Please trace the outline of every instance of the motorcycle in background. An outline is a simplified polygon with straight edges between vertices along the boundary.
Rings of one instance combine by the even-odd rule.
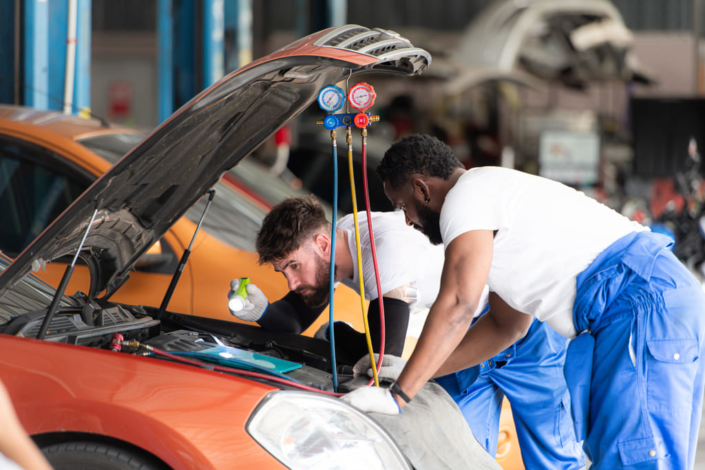
[[[686,160],[685,170],[677,173],[675,178],[676,192],[657,215],[653,209],[653,204],[649,205],[644,200],[632,199],[626,202],[622,209],[622,213],[628,217],[650,227],[652,231],[665,234],[674,239],[673,252],[688,268],[698,279],[705,288],[705,185],[701,172],[701,160],[695,139],[691,138],[688,147],[688,156]]]

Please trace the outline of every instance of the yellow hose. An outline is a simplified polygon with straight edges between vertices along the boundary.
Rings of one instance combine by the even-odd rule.
[[[352,139],[351,129],[349,126],[346,131],[346,137],[348,145],[348,159],[354,222],[357,254],[359,282],[360,284],[360,293],[363,321],[373,375],[375,386],[379,386],[379,382],[372,343],[369,330],[369,326],[366,312],[364,286],[362,257],[361,252],[361,247],[357,209],[353,169],[353,162]]]

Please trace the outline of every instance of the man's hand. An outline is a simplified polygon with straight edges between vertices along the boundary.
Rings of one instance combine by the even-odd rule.
[[[239,311],[235,311],[231,310],[231,314],[242,320],[254,322],[258,321],[267,309],[269,305],[268,299],[256,285],[251,283],[246,286],[247,294],[248,294],[243,309]],[[231,280],[231,289],[228,295],[228,299],[237,290],[240,284],[240,278]]]
[[[396,380],[399,376],[406,365],[407,361],[396,356],[388,355],[384,355],[382,365],[378,374],[378,378],[386,378]],[[371,363],[369,355],[364,355],[353,367],[354,376],[357,377],[366,375],[373,378],[373,372],[371,367]],[[379,354],[375,354],[375,362],[379,361]]]
[[[313,337],[316,339],[324,340],[325,341],[329,341],[329,322],[325,322],[325,323],[321,325],[314,335]]]
[[[392,395],[389,389],[378,387],[370,387],[366,386],[355,390],[340,398],[344,401],[363,412],[371,412],[389,415],[396,415],[400,413],[400,407]]]
[[[325,322],[325,323],[321,325],[314,335],[314,338],[326,341],[330,341],[329,322]],[[334,328],[339,328],[345,325],[349,326],[352,331],[353,327],[350,323],[342,321],[334,321]],[[339,332],[339,329],[335,330]]]

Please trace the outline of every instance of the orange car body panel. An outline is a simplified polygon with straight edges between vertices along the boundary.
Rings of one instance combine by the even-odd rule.
[[[510,404],[506,398],[503,401],[499,425],[498,446],[496,456],[496,461],[502,466],[503,470],[523,470],[524,468],[521,452],[518,442],[517,434],[514,422]]]
[[[244,428],[251,413],[266,394],[277,389],[263,383],[162,360],[73,345],[57,344],[26,338],[3,337],[2,342],[3,358],[0,362],[0,375],[9,392],[23,426],[30,435],[69,432],[94,433],[128,442],[153,454],[175,469],[216,469],[239,468],[281,469],[285,467],[253,440]]]

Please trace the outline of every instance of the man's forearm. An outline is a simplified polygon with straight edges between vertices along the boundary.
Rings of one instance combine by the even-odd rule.
[[[263,328],[270,331],[283,332],[300,334],[308,328],[320,315],[325,309],[327,305],[317,308],[308,307],[303,301],[299,295],[292,291],[279,300],[270,304],[264,314],[257,322]]]
[[[437,301],[432,307],[418,343],[412,355],[397,382],[403,391],[410,396],[415,395],[443,364],[463,338],[472,320],[474,312],[474,306],[460,303],[441,302]]]
[[[469,328],[460,343],[436,372],[433,377],[438,377],[469,368],[490,359],[509,347],[524,336],[525,332],[512,331],[497,325],[489,313],[479,318],[477,322]]]

